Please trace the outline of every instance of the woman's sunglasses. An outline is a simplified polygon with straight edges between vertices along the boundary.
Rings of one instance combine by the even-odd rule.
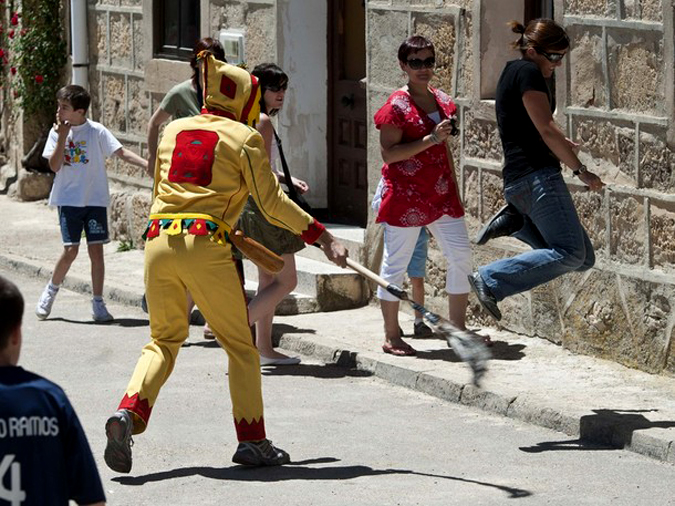
[[[543,56],[549,61],[552,63],[556,63],[561,61],[564,57],[566,53],[548,53],[542,50],[535,48],[535,51]]]
[[[265,87],[265,89],[270,91],[274,93],[281,91],[286,91],[288,86],[288,82],[278,86],[274,86],[270,85]]]
[[[419,70],[423,68],[430,69],[435,68],[435,57],[430,57],[424,60],[416,58],[408,59],[406,62],[409,67],[414,70]]]

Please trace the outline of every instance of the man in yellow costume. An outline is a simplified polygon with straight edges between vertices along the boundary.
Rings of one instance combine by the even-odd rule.
[[[228,376],[235,426],[239,445],[232,459],[236,463],[256,466],[285,464],[291,460],[286,452],[273,446],[265,435],[259,355],[252,341],[244,292],[232,256],[228,235],[239,216],[250,193],[270,223],[299,234],[306,243],[319,243],[328,258],[342,267],[346,266],[347,251],[321,224],[290,201],[281,189],[270,168],[262,137],[252,126],[258,120],[260,92],[256,78],[240,68],[216,60],[207,52],[201,54],[204,101],[202,115],[173,121],[167,126],[157,152],[154,197],[146,238],[145,259],[145,282],[152,340],[144,348],[117,412],[107,420],[105,462],[114,471],[128,473],[132,466],[131,435],[144,432],[160,389],[171,373],[179,350],[188,333],[186,290],[190,292],[229,357]]]

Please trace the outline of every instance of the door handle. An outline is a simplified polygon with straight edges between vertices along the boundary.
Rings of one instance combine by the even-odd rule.
[[[352,109],[354,108],[355,104],[355,95],[352,93],[348,95],[343,95],[341,98],[341,105],[344,107],[348,107]]]

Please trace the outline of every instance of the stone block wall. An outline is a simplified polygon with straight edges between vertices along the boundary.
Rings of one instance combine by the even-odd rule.
[[[503,327],[556,342],[574,351],[603,357],[651,372],[675,374],[675,347],[672,343],[675,323],[675,168],[674,43],[674,3],[670,0],[555,0],[555,19],[566,28],[572,41],[571,52],[556,77],[557,101],[556,119],[570,137],[582,143],[581,159],[608,184],[601,193],[590,192],[567,172],[567,181],[580,217],[596,250],[597,263],[590,271],[567,275],[543,286],[500,302]],[[480,100],[481,29],[498,30],[498,26],[482,27],[481,1],[375,0],[367,2],[369,69],[368,75],[369,117],[381,106],[387,95],[405,82],[397,70],[395,52],[402,39],[415,32],[430,36],[442,54],[436,84],[453,96],[460,108],[461,137],[453,147],[470,236],[503,204],[501,173],[502,152],[494,114],[494,101]],[[426,281],[428,302],[433,309],[445,314],[448,302],[444,293],[445,261],[432,240]],[[528,247],[509,237],[474,248],[474,266],[525,251]],[[369,146],[370,181],[378,181],[381,162],[378,146]],[[494,324],[470,296],[471,325]],[[378,239],[378,227],[370,226],[366,237]],[[368,141],[378,142],[374,133]]]
[[[147,0],[90,0],[88,7],[89,22],[90,66],[89,76],[92,93],[91,118],[105,125],[126,147],[147,158],[147,126],[150,118],[166,92],[175,84],[190,77],[190,69],[187,63],[154,59],[150,45],[152,38],[152,2]],[[238,28],[247,31],[247,60],[254,62],[274,60],[276,42],[273,30],[259,30],[248,27],[274,26],[276,0],[260,0],[255,2],[214,0],[209,2],[201,2],[202,36],[216,36],[220,28]],[[108,161],[108,172],[111,183],[111,232],[113,238],[129,241],[137,247],[142,247],[144,242],[140,239],[149,210],[151,199],[151,181],[142,170],[116,159]]]
[[[105,125],[127,149],[131,150],[143,157],[147,157],[146,144],[148,122],[152,113],[152,101],[146,86],[144,69],[147,63],[144,41],[152,36],[143,31],[145,11],[142,0],[96,0],[88,3],[90,64],[89,83],[92,95],[91,118]],[[152,184],[142,169],[125,163],[117,158],[107,160],[107,167],[111,189],[110,225],[112,238],[130,242],[139,248],[143,245],[141,237],[149,210]]]

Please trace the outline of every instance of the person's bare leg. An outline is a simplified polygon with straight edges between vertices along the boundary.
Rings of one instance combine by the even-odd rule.
[[[392,301],[380,300],[380,304],[384,322],[385,338],[385,344],[395,347],[400,347],[405,348],[409,346],[400,336],[398,317],[399,305],[399,301]]]
[[[251,301],[249,305],[249,323],[255,324],[255,344],[259,352],[262,356],[273,357],[274,351],[271,336],[274,316],[273,311],[263,314],[254,322],[252,322],[251,311],[251,306],[264,291],[268,287],[273,284],[275,280],[275,276],[268,273],[261,269],[258,269],[258,290],[255,297]]]
[[[466,330],[466,311],[468,303],[468,293],[466,294],[448,294],[449,312],[449,319],[452,324],[461,330]]]
[[[272,340],[272,333],[274,313],[277,306],[281,300],[297,286],[297,274],[294,254],[283,254],[284,268],[275,275],[271,275],[261,269],[258,270],[258,292],[249,304],[249,324],[256,324],[256,346],[262,356],[269,358],[287,358],[287,356],[274,350]]]
[[[466,330],[465,320],[466,318],[466,310],[468,303],[468,294],[453,295],[449,294],[448,296],[449,306],[449,320],[457,327],[462,330]],[[488,334],[480,333],[482,334],[476,334],[479,338],[483,340],[486,345],[491,347],[494,343]]]
[[[191,319],[191,314],[195,304],[191,295],[189,291],[187,291],[187,313],[188,323],[190,323]]]
[[[420,277],[410,277],[410,280],[412,288],[412,297],[413,301],[421,305],[424,305],[425,297],[424,278]],[[415,311],[414,314],[416,319],[421,319],[422,315],[419,311]]]
[[[90,258],[91,264],[92,290],[92,295],[95,297],[100,297],[103,293],[104,279],[105,273],[103,243],[96,243],[94,244],[88,244],[88,253]]]
[[[67,246],[64,246],[64,250],[56,263],[52,276],[51,282],[55,285],[61,285],[71,266],[78,254],[79,249],[79,245],[71,245]]]

